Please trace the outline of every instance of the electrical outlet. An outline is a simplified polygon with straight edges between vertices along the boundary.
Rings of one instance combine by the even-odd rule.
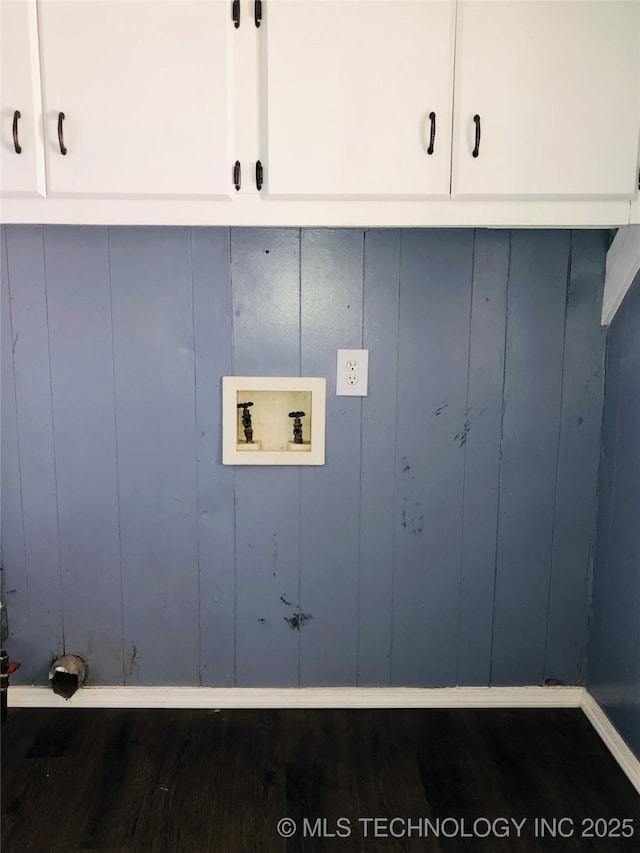
[[[341,396],[368,396],[368,350],[340,349],[337,354],[336,395]]]

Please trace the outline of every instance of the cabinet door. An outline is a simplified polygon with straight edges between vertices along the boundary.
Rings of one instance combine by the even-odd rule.
[[[222,197],[230,194],[232,166],[229,141],[230,40],[234,31],[228,3],[217,0],[149,0],[140,3],[130,0],[39,0],[40,33],[44,88],[46,154],[50,195],[114,197]],[[58,135],[59,123],[67,154],[62,155]]]
[[[264,8],[264,156],[266,185],[270,195],[315,198],[397,198],[448,197],[450,180],[450,140],[454,20],[454,3],[402,0],[270,0]],[[435,126],[433,153],[429,153],[432,113]]]
[[[41,103],[36,4],[35,0],[3,0],[0,4],[0,54],[1,82],[0,95],[1,107],[0,190],[3,196],[16,197],[36,197],[45,195],[45,178],[42,133],[42,108]],[[14,123],[17,137],[14,143]]]
[[[567,2],[556,0],[549,2],[460,2],[457,32],[452,195],[463,197],[631,197],[636,190],[640,111],[640,35],[639,2]],[[477,156],[473,156],[476,139],[475,115],[479,116],[480,140]]]

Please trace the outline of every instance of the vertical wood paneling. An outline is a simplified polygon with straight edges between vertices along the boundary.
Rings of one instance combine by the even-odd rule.
[[[310,618],[300,627],[301,685],[349,685],[357,682],[357,589],[359,541],[360,468],[362,403],[360,398],[335,396],[336,349],[341,348],[360,348],[362,344],[363,254],[363,232],[359,230],[307,230],[302,232],[301,253],[301,375],[327,377],[326,440],[326,466],[301,469],[300,519],[301,529],[301,579],[300,608]]]
[[[456,677],[461,556],[461,534],[469,340],[473,231],[407,231],[402,234],[397,420],[394,595],[392,680],[395,685],[453,685]]]
[[[186,229],[113,228],[109,232],[113,315],[116,404],[124,606],[125,680],[131,684],[199,684],[198,578],[196,544],[196,440],[190,232]]]
[[[119,683],[133,684],[290,685],[538,683],[545,677],[580,681],[592,543],[603,337],[598,318],[606,234],[574,233],[570,292],[565,303],[569,248],[568,232],[306,230],[278,229],[45,228],[12,226],[3,229],[2,324],[2,556],[12,632],[11,655],[24,663],[15,683],[33,678],[43,684],[51,657],[66,648],[88,655],[92,682]],[[614,450],[634,442],[634,397],[617,400],[637,374],[637,352],[624,334],[629,301],[612,325],[605,419],[601,515],[594,594],[600,613],[593,626],[590,679],[620,725],[630,728],[639,628],[632,625],[639,592],[624,570],[640,545],[624,530],[634,513],[634,463],[620,462]],[[327,462],[322,468],[222,467],[220,377],[229,374],[327,376]],[[369,397],[335,397],[335,349],[349,346],[370,348]]]
[[[400,231],[374,230],[365,232],[364,263],[363,347],[371,350],[369,396],[363,399],[362,416],[362,434],[359,580],[358,595],[358,684],[365,686],[390,684],[394,495],[398,318],[400,246]]]
[[[492,671],[492,682],[496,684],[540,684],[543,678],[545,645],[546,641],[562,383],[564,315],[567,287],[569,231],[527,232],[513,231],[511,241],[505,374],[504,409]]]
[[[1,399],[0,403],[1,415],[0,433],[1,437],[1,540],[0,563],[2,567],[2,597],[7,607],[10,637],[6,644],[11,658],[21,662],[21,667],[12,678],[13,684],[26,684],[32,680],[31,637],[28,578],[26,565],[19,458],[19,448],[14,377],[13,351],[18,342],[13,332],[9,294],[6,229],[1,228],[0,262],[1,270],[1,327],[0,332],[1,354]]]
[[[623,736],[630,742],[633,749],[640,755],[640,739],[629,740],[640,727],[640,684],[637,652],[638,648],[640,580],[640,288],[640,278],[636,277],[636,284],[626,298],[627,318],[622,356],[618,368],[623,389],[619,399],[619,416],[617,438],[619,452],[615,475],[615,501],[611,523],[611,538],[608,564],[606,568],[607,578],[612,581],[609,592],[615,599],[615,618],[605,636],[606,676],[615,687],[614,705],[617,699],[621,706],[621,716],[624,720]]]
[[[298,522],[299,472],[294,467],[240,466],[235,471],[235,510],[237,577],[237,682],[239,686],[260,685],[294,686],[298,684],[299,635],[285,620],[293,616],[298,606],[299,569],[299,526]],[[234,371],[236,375],[261,376],[298,376],[300,360],[300,297],[299,293],[300,259],[300,236],[298,230],[234,229],[231,243],[234,324]]]
[[[235,680],[235,564],[233,468],[221,464],[221,376],[232,374],[232,305],[230,271],[230,237],[228,229],[194,228],[191,232],[191,246],[193,277],[193,307],[196,365],[196,402],[198,457],[198,495],[197,499],[200,635],[200,681],[205,686],[232,686]]]
[[[638,382],[640,367],[640,277],[637,277],[609,329],[603,433],[603,455],[600,473],[601,498],[598,517],[598,538],[593,596],[593,627],[589,641],[589,687],[610,718],[635,751],[640,754],[640,705],[638,701],[640,678],[638,659],[640,624],[640,483],[638,475],[640,468],[640,392]]]
[[[92,684],[117,684],[123,682],[122,597],[119,545],[111,315],[107,235],[106,228],[44,228],[44,247],[46,268],[57,489],[63,595],[65,606],[65,644],[67,651],[84,656],[90,668]]]
[[[640,757],[640,570],[636,578],[636,590],[633,617],[633,624],[627,674],[627,709],[628,722],[627,731],[627,742],[631,744],[636,755]]]
[[[544,676],[571,684],[584,683],[584,662],[591,594],[591,580],[595,532],[598,468],[602,412],[606,331],[599,322],[608,235],[577,231],[572,234],[570,278],[565,335],[561,424],[556,493],[548,632]]]
[[[603,652],[611,626],[616,624],[615,598],[611,594],[609,552],[612,539],[612,518],[616,496],[616,482],[615,473],[617,468],[619,449],[617,442],[620,398],[624,390],[619,367],[623,352],[627,317],[626,302],[623,302],[609,328],[606,357],[604,406],[602,422],[600,464],[598,491],[598,515],[592,597],[594,615],[590,629],[588,651],[588,672],[590,685],[597,685],[607,681],[607,663]],[[608,621],[606,614],[610,610],[611,614]]]
[[[42,228],[15,226],[7,229],[7,255],[12,324],[22,493],[22,499],[31,622],[32,673],[35,684],[46,684],[49,666],[53,657],[61,653],[64,647],[62,594],[60,570],[53,426],[51,398],[49,340],[47,321],[47,301]]]
[[[491,669],[492,618],[495,574],[500,452],[501,445],[507,284],[509,261],[510,235],[508,231],[479,230],[475,232],[467,410],[466,419],[464,506],[462,534],[462,563],[457,683],[463,685],[489,685]]]

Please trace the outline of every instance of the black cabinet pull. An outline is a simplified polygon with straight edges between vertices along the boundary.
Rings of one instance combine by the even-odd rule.
[[[436,130],[436,115],[433,111],[428,115],[431,123],[430,132],[430,139],[429,146],[427,150],[427,155],[432,155],[434,152],[434,146]]]
[[[232,17],[234,24],[235,28],[239,28],[240,24],[240,0],[233,0],[232,7]]]
[[[257,190],[260,191],[263,185],[263,167],[259,159],[256,163],[256,182]]]
[[[476,159],[479,155],[479,151],[481,135],[481,121],[480,117],[477,113],[473,118],[475,125],[475,146],[471,155]]]
[[[58,119],[58,137],[61,155],[67,155],[67,149],[64,143],[63,128],[63,122],[65,118],[64,112],[59,112]]]
[[[234,165],[233,174],[233,181],[237,192],[241,189],[241,165],[240,161],[236,161]]]
[[[262,18],[262,4],[261,0],[255,0],[254,8],[255,24],[256,27],[259,28],[261,24]]]
[[[13,118],[13,140],[15,152],[17,154],[22,154],[22,149],[19,143],[18,132],[18,121],[21,117],[21,111],[15,110]]]

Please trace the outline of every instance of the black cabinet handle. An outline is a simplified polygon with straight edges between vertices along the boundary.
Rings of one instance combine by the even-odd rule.
[[[59,112],[58,119],[58,137],[61,155],[67,155],[67,149],[64,143],[63,128],[63,122],[65,118],[64,112]]]
[[[434,152],[434,146],[436,130],[436,115],[433,111],[428,115],[431,123],[430,132],[430,139],[429,146],[427,150],[427,155],[432,155]]]
[[[232,17],[234,24],[235,28],[239,28],[240,24],[240,0],[233,0],[232,7]]]
[[[19,143],[18,132],[18,121],[21,117],[21,111],[15,110],[13,118],[13,140],[15,152],[17,154],[22,154],[22,149]]]
[[[477,113],[473,118],[475,125],[475,146],[471,155],[476,159],[479,155],[479,151],[481,135],[481,121],[480,117]]]
[[[255,0],[254,6],[255,26],[259,28],[261,24],[262,18],[262,4],[261,0]]]
[[[256,163],[256,182],[257,190],[260,191],[263,185],[263,168],[262,164],[259,159]]]
[[[236,161],[234,165],[233,174],[233,181],[237,192],[241,189],[241,165],[240,161]]]

